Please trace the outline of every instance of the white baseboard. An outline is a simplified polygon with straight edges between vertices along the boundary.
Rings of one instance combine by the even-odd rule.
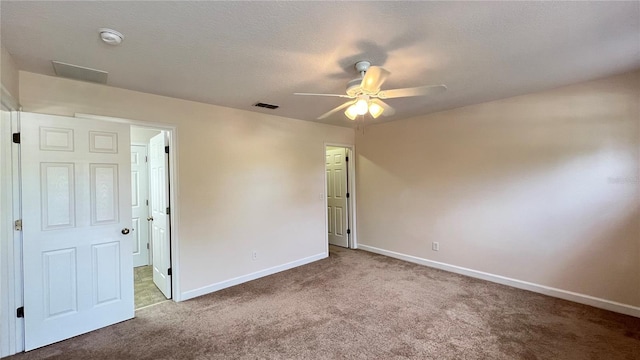
[[[287,263],[262,270],[227,280],[184,292],[181,295],[181,301],[190,299],[217,291],[263,277],[287,270],[326,258],[328,256],[327,252],[315,255]]]
[[[564,290],[519,280],[466,268],[435,261],[430,260],[362,244],[357,247],[362,250],[379,254],[418,264],[467,276],[526,290],[562,299],[595,307],[640,318],[640,307],[620,303],[587,295]]]

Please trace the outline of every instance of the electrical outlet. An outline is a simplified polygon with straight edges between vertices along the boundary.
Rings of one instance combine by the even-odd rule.
[[[432,242],[432,250],[435,251],[439,251],[439,242]]]
[[[255,261],[258,259],[258,255],[257,251],[253,251],[252,254],[252,260]]]

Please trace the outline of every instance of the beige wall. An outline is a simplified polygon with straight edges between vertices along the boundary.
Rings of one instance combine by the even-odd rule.
[[[480,104],[412,119],[373,126],[356,135],[357,151],[358,227],[360,243],[383,249],[640,307],[640,193],[639,189],[640,71],[549,91]],[[441,243],[439,252],[430,250],[433,240]]]
[[[20,98],[24,111],[73,116],[76,112],[172,124],[177,126],[180,212],[178,220],[180,235],[180,280],[182,293],[322,253],[326,250],[324,191],[324,142],[354,143],[354,130],[221,107],[24,72],[20,72]],[[258,251],[258,260],[252,261],[253,250]]]
[[[0,46],[0,82],[2,85],[13,99],[14,103],[18,101],[19,91],[19,82],[18,69],[15,64],[14,60],[5,48]],[[3,91],[2,96],[6,95]]]

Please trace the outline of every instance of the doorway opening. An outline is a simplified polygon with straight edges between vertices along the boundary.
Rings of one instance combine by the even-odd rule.
[[[353,148],[349,145],[331,144],[325,144],[325,167],[327,220],[326,231],[328,244],[345,248],[357,248],[355,232],[355,192]]]
[[[131,156],[132,216],[134,284],[135,308],[139,309],[166,301],[172,298],[171,269],[171,244],[169,224],[170,208],[169,200],[170,182],[169,178],[168,137],[168,133],[161,129],[131,125]]]
[[[12,302],[2,313],[3,322],[2,343],[11,347],[1,347],[2,353],[27,351],[135,317],[134,280],[134,238],[143,226],[141,217],[137,225],[133,224],[131,165],[131,127],[156,130],[151,139],[142,141],[146,146],[148,186],[149,213],[155,225],[148,227],[150,235],[147,262],[159,271],[152,271],[152,280],[165,299],[180,301],[179,280],[172,281],[173,275],[179,274],[177,222],[179,207],[178,194],[176,126],[78,113],[73,117],[23,112],[19,111],[10,123],[2,116],[2,131],[13,132],[11,144],[2,141],[3,155],[10,155],[10,176],[3,176],[2,190],[11,195],[12,242],[2,242],[3,266],[12,273],[13,286],[1,285],[5,298]],[[3,175],[9,171],[9,162],[3,162]],[[154,243],[164,245],[155,251]],[[139,258],[143,266],[145,258],[143,253]]]

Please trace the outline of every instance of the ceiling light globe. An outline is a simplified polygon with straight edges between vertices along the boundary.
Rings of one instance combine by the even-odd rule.
[[[345,112],[345,115],[351,120],[355,120],[358,115],[355,104],[349,106]]]
[[[379,105],[376,103],[371,103],[369,106],[369,111],[370,115],[374,118],[378,118],[383,112],[384,111],[383,107]]]
[[[358,115],[363,115],[367,113],[368,111],[368,104],[366,100],[364,99],[359,99],[355,104],[355,109]]]

